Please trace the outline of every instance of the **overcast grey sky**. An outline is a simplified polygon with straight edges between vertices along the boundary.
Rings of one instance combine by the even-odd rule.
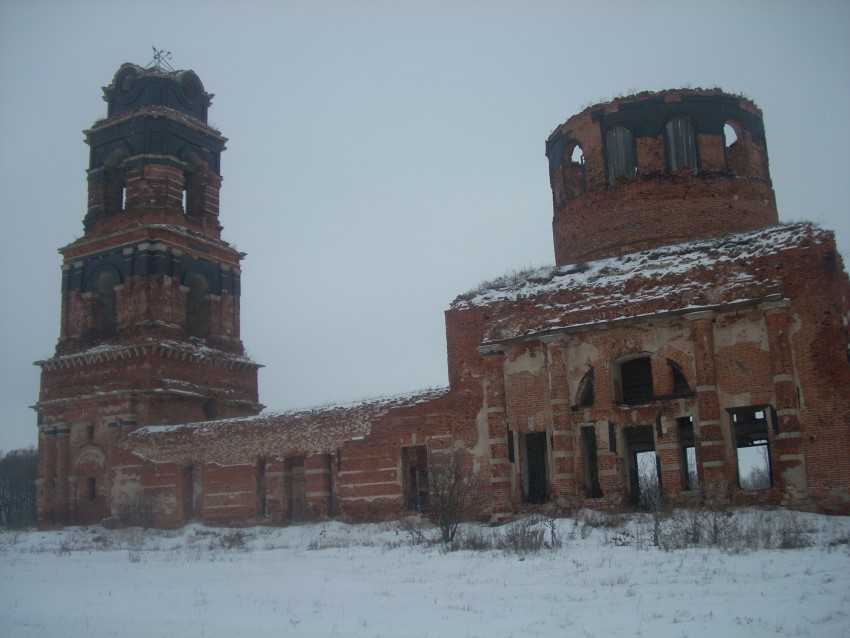
[[[243,270],[242,335],[249,354],[260,363],[260,398],[272,411],[416,390],[447,384],[443,312],[456,295],[512,269],[552,263],[551,204],[544,140],[556,126],[589,104],[639,90],[715,86],[750,97],[763,109],[771,169],[782,221],[810,219],[836,231],[845,262],[850,254],[850,2],[805,2],[432,2],[104,2],[1,0],[0,7],[0,213],[3,310],[0,325],[0,450],[36,443],[35,414],[28,408],[37,400],[39,371],[31,362],[51,356],[59,331],[60,248],[82,234],[88,154],[81,131],[106,113],[101,91],[124,61],[147,65],[153,45],[171,51],[173,67],[194,69],[214,98],[209,121],[231,140],[222,158],[222,220],[225,238],[248,254]]]

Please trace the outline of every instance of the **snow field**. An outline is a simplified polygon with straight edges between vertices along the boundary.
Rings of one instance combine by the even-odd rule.
[[[434,539],[438,532],[420,522],[349,525],[337,522],[280,528],[258,527],[235,530],[192,525],[174,532],[89,527],[47,532],[3,532],[0,536],[0,635],[9,636],[119,636],[123,638],[159,636],[427,637],[576,636],[581,638],[619,636],[687,637],[850,636],[850,519],[778,511],[740,510],[724,515],[719,521],[746,539],[666,550],[653,545],[654,528],[651,515],[609,516],[584,512],[573,519],[528,519],[496,528],[469,524],[460,533],[493,546],[488,549],[450,551],[437,542],[415,543],[421,534]],[[497,548],[516,528],[534,531],[542,547],[516,551]],[[682,518],[671,517],[661,523],[668,542]]]

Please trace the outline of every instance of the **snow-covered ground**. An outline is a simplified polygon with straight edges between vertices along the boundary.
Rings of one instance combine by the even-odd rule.
[[[418,521],[350,526],[336,522],[280,528],[260,527],[237,530],[191,526],[175,532],[142,531],[138,529],[75,528],[52,532],[0,533],[0,633],[4,636],[115,636],[123,638],[161,636],[471,637],[522,636],[622,637],[850,636],[850,518],[833,518],[781,511],[742,510],[732,513],[677,514],[665,521],[657,538],[668,550],[653,545],[655,529],[651,515],[606,516],[583,513],[574,519],[522,521],[496,528],[468,524],[460,530],[465,544],[491,546],[487,549],[448,551],[439,543],[418,542],[437,533]],[[687,546],[699,535],[701,544]]]

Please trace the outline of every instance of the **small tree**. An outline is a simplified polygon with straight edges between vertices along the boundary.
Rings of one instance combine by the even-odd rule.
[[[762,445],[747,449],[752,452],[749,456],[753,463],[749,470],[740,480],[740,487],[744,490],[751,490],[766,489],[771,487],[770,465],[769,452],[767,445]],[[739,460],[740,458],[740,449],[739,451]]]
[[[36,490],[35,481],[37,477],[37,453],[34,447],[14,450],[4,455],[0,451],[0,524],[7,527],[20,528],[34,525],[36,521]]]
[[[658,546],[660,541],[661,527],[661,518],[663,502],[663,495],[660,481],[658,460],[655,451],[636,454],[636,460],[638,468],[639,498],[640,505],[650,510],[653,517],[653,544]]]
[[[429,477],[433,507],[444,544],[453,541],[459,525],[468,515],[474,504],[476,480],[474,474],[464,465],[465,455],[460,449],[432,454],[429,466]]]

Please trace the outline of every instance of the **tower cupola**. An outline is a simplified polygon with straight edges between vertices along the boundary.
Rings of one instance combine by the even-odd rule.
[[[84,133],[90,148],[88,209],[84,222],[87,235],[106,233],[133,225],[149,223],[165,223],[179,226],[214,237],[220,237],[219,221],[220,157],[227,139],[207,124],[207,111],[213,96],[205,91],[199,77],[192,71],[164,71],[159,67],[147,69],[126,62],[119,68],[110,85],[103,89],[108,115]]]
[[[554,209],[553,234],[556,261],[558,265],[619,255],[664,245],[773,226],[779,221],[769,173],[766,143],[761,111],[749,100],[714,90],[683,90],[643,93],[592,106],[558,126],[546,142]]]

